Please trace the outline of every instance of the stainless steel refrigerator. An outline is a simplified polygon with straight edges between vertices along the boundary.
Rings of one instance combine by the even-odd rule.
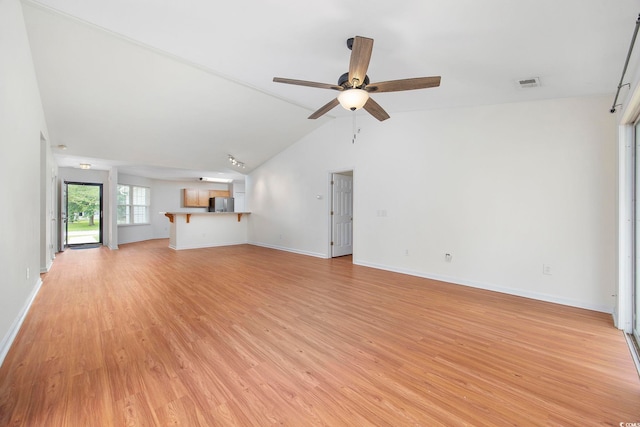
[[[215,197],[209,199],[209,205],[208,212],[234,212],[234,198],[230,197]]]

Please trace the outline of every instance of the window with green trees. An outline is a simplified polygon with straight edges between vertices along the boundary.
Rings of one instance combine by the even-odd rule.
[[[150,189],[146,187],[119,184],[117,190],[117,199],[118,203],[117,212],[117,224],[149,224]]]

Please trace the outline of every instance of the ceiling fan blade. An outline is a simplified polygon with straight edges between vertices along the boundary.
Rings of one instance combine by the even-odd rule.
[[[339,102],[337,98],[335,98],[323,106],[307,118],[310,119],[316,119],[320,117],[325,114],[338,105],[339,105]]]
[[[296,85],[312,87],[318,88],[338,90],[340,91],[344,89],[343,87],[337,85],[300,80],[284,78],[274,77],[273,80],[274,82],[281,83]]]
[[[353,85],[354,79],[357,79],[356,87],[360,86],[364,83],[372,52],[373,46],[373,39],[359,36],[356,36],[353,42],[349,68],[349,83]]]
[[[390,117],[386,111],[376,102],[370,97],[365,104],[363,108],[373,116],[380,121],[384,121]]]
[[[373,93],[392,92],[436,87],[440,86],[441,76],[434,76],[432,77],[425,77],[413,78],[373,83],[366,86],[366,90]]]

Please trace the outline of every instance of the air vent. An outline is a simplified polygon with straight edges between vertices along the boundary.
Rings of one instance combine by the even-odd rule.
[[[517,83],[520,88],[532,88],[541,86],[539,77],[533,77],[531,78],[517,80]]]

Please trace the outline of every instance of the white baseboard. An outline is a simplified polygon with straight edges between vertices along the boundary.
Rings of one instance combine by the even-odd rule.
[[[14,321],[7,333],[0,343],[0,366],[1,366],[12,345],[29,310],[42,285],[42,281],[39,277],[35,286],[26,302],[18,316]]]
[[[460,285],[527,298],[564,305],[612,314],[612,307],[596,304],[585,303],[585,302],[539,293],[511,288],[507,288],[491,284],[472,281],[434,274],[430,274],[404,269],[400,269],[383,265],[364,262],[354,259],[353,264],[379,269],[410,275],[453,284]]]
[[[304,255],[310,256],[327,259],[328,258],[326,254],[299,250],[286,247],[257,242],[247,242],[252,245],[257,246],[289,252]]]
[[[624,329],[618,325],[618,321],[619,319],[617,306],[614,306],[613,310],[612,311],[612,315],[614,326],[619,329]]]
[[[41,273],[47,273],[51,268],[53,264],[53,260],[50,260],[44,268],[41,268],[40,274]]]
[[[207,243],[199,245],[176,246],[169,244],[169,248],[175,250],[182,250],[197,249],[217,247],[226,246],[231,246],[238,245],[247,244],[247,242],[224,242],[226,243],[213,244]]]

